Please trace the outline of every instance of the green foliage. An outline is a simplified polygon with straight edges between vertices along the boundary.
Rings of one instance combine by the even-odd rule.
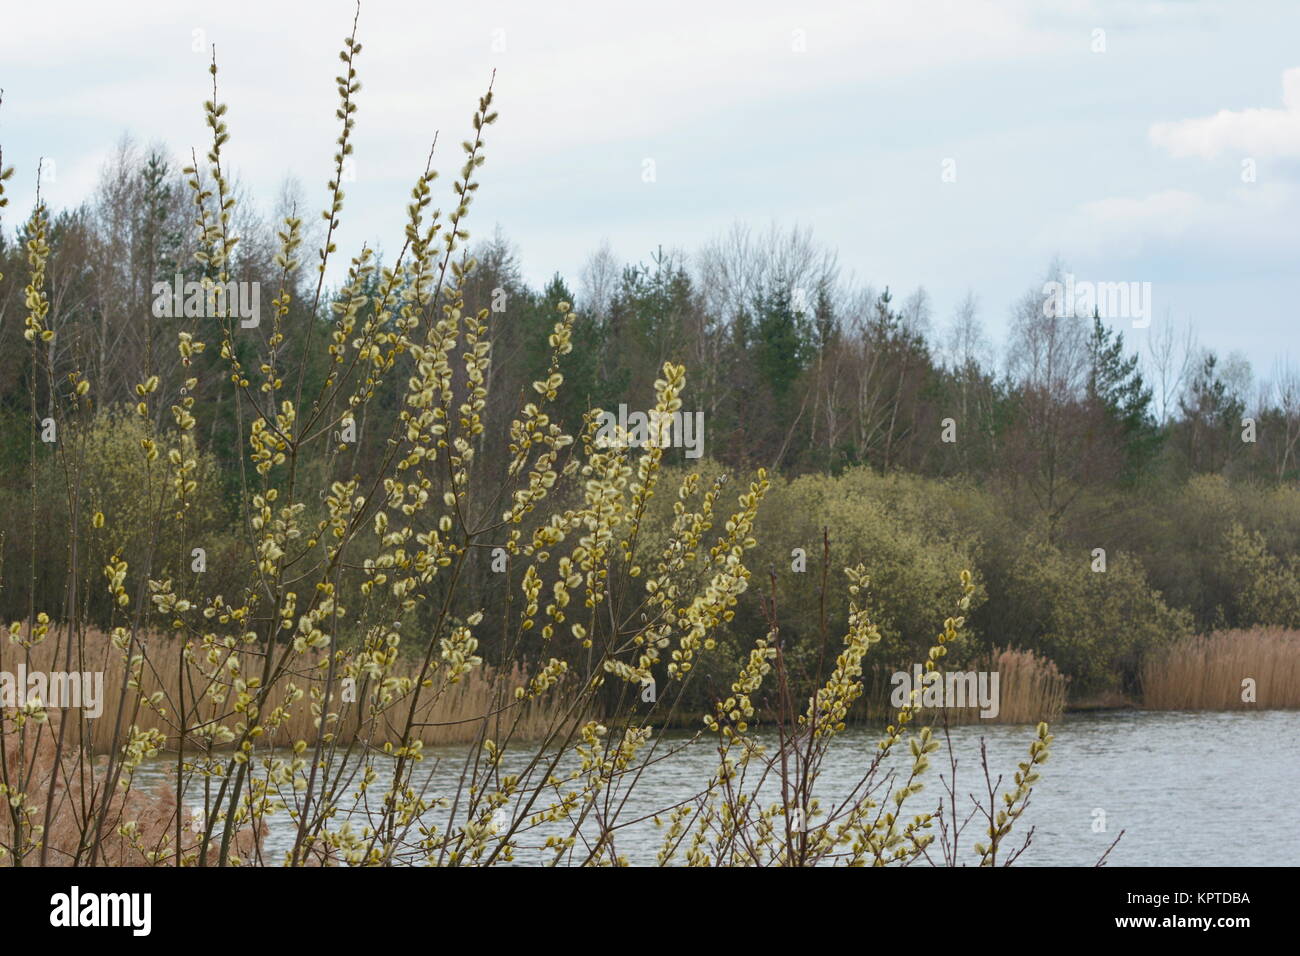
[[[830,572],[862,562],[873,584],[868,606],[882,636],[878,650],[887,662],[914,660],[932,643],[946,615],[942,598],[950,589],[954,574],[976,565],[976,543],[958,529],[949,512],[931,510],[936,503],[926,482],[903,476],[880,476],[864,468],[852,468],[837,478],[814,474],[774,486],[766,506],[765,537],[760,538],[760,558],[778,569],[778,578],[785,586],[785,604],[801,623],[801,633],[811,634],[819,613],[816,584],[822,565],[822,528],[830,528]],[[790,570],[794,548],[806,550],[808,570],[801,575]],[[978,581],[971,605],[977,608],[984,596]],[[842,606],[828,609],[832,617],[843,614]]]
[[[1199,631],[1285,624],[1292,618],[1288,603],[1245,599],[1244,595],[1255,588],[1254,576],[1265,573],[1276,580],[1267,587],[1279,597],[1300,586],[1300,571],[1289,557],[1300,551],[1300,489],[1286,485],[1270,488],[1230,480],[1218,475],[1200,475],[1181,485],[1163,489],[1139,506],[1122,509],[1108,533],[1120,538],[1141,560],[1153,583],[1171,604],[1189,610]],[[1279,578],[1289,575],[1291,580],[1283,584]]]
[[[1016,556],[991,612],[988,627],[1016,636],[1006,643],[1036,651],[1054,661],[1072,680],[1071,691],[1075,697],[1105,690],[1135,691],[1143,654],[1192,631],[1192,618],[1187,612],[1169,607],[1159,592],[1152,588],[1140,563],[1124,552],[1108,553],[1105,571],[1093,571],[1089,552],[1066,552],[1031,535]]]
[[[790,393],[811,357],[813,326],[808,316],[794,304],[791,290],[785,286],[776,286],[761,293],[754,305],[755,318],[753,334],[755,361],[761,380],[778,400],[784,400]]]
[[[1234,523],[1225,536],[1223,556],[1227,576],[1235,590],[1236,622],[1239,626],[1255,624],[1274,624],[1289,627],[1300,627],[1300,560],[1294,552],[1282,557],[1269,551],[1265,537],[1258,531],[1248,532],[1239,524]]]
[[[755,572],[751,590],[770,598],[773,572],[786,665],[801,694],[832,668],[840,635],[837,629],[848,610],[848,596],[835,586],[845,567],[863,565],[871,585],[859,599],[877,627],[881,640],[872,650],[872,663],[898,670],[923,657],[952,611],[947,601],[955,576],[978,563],[975,537],[961,530],[958,514],[944,503],[945,485],[904,475],[881,476],[858,466],[838,476],[814,475],[774,481],[760,510],[755,532],[758,542],[751,562]],[[721,641],[722,671],[746,654],[755,634],[768,628],[758,597],[741,605]],[[651,550],[667,540],[671,501],[653,499],[644,534]],[[965,633],[948,649],[954,662],[979,643],[977,634]],[[971,597],[971,609],[978,608],[987,596],[977,575]],[[824,561],[823,528],[829,529],[829,565]],[[716,466],[705,460],[698,465],[702,475],[716,473]],[[823,618],[822,585],[824,568],[827,582]]]
[[[1178,402],[1182,416],[1178,431],[1187,466],[1194,471],[1218,472],[1230,462],[1243,446],[1238,435],[1245,406],[1243,398],[1233,393],[1221,374],[1217,356],[1207,352],[1195,370],[1185,394]]]
[[[38,534],[34,542],[19,533],[5,536],[6,593],[9,615],[20,616],[28,598],[29,582],[17,571],[32,560],[31,547],[36,547],[36,605],[57,608],[67,595],[70,549],[74,534],[79,548],[78,562],[81,567],[102,568],[115,553],[133,568],[151,568],[154,576],[182,578],[200,593],[229,592],[243,576],[231,517],[221,496],[218,465],[209,454],[198,453],[197,486],[182,528],[181,522],[156,522],[159,509],[169,509],[173,493],[166,470],[157,462],[148,464],[141,452],[141,441],[159,435],[130,408],[119,406],[102,409],[82,427],[68,425],[61,437],[69,452],[66,460],[45,453],[39,458],[35,518]],[[98,579],[80,585],[79,599],[89,620],[103,625],[111,618],[111,597]],[[31,499],[22,489],[14,489],[0,501],[16,530],[31,522]],[[192,548],[199,546],[205,550],[207,569],[202,576],[192,573]],[[81,489],[82,497],[74,520],[67,496],[57,491],[70,485]],[[65,476],[61,471],[74,462],[77,473]],[[96,527],[95,513],[106,515],[104,526]]]
[[[1117,431],[1125,457],[1124,478],[1131,481],[1141,474],[1159,449],[1162,438],[1151,413],[1152,393],[1143,380],[1137,354],[1126,356],[1123,335],[1112,330],[1101,322],[1099,313],[1094,312],[1092,333],[1089,342],[1090,368],[1088,386],[1088,398],[1100,406],[1111,426]]]
[[[844,567],[861,562],[872,580],[868,606],[882,636],[872,661],[893,668],[915,659],[943,625],[943,598],[955,569],[969,568],[976,574],[970,619],[961,643],[950,649],[956,663],[995,647],[1032,650],[1051,659],[1070,680],[1074,698],[1110,691],[1134,693],[1143,655],[1171,640],[1213,627],[1300,625],[1300,488],[1259,489],[1234,484],[1218,476],[1203,476],[1134,510],[1124,496],[1090,499],[1081,512],[1105,517],[1078,522],[1049,543],[1044,524],[1024,524],[999,490],[960,479],[938,480],[855,467],[838,474],[775,479],[756,522],[753,591],[770,598],[774,572],[782,641],[792,678],[799,687],[811,686],[837,638],[832,625],[824,635],[820,588],[823,563],[823,528],[830,540],[829,581]],[[722,653],[730,664],[767,624],[757,600],[740,607],[723,640]],[[655,498],[643,534],[656,548],[667,539],[671,500]],[[825,621],[842,620],[847,600],[832,587],[827,592]],[[1106,549],[1106,571],[1092,571],[1093,548]],[[804,572],[793,570],[796,549],[804,549]],[[707,459],[698,465],[703,474],[715,473],[718,467]]]
[[[125,558],[137,564],[145,559],[151,544],[157,561],[171,562],[179,556],[179,540],[154,539],[165,530],[152,527],[161,499],[168,500],[174,495],[165,470],[157,463],[149,464],[141,453],[141,441],[160,435],[128,407],[115,406],[100,410],[83,429],[72,428],[66,437],[81,461],[81,479],[87,491],[86,499],[91,514],[81,514],[80,534],[87,536],[94,511],[110,516],[116,527],[112,538],[121,544]],[[227,525],[228,520],[215,489],[218,467],[209,455],[199,455],[198,485],[187,516],[192,531],[202,532]],[[91,559],[94,566],[104,565],[98,554]]]

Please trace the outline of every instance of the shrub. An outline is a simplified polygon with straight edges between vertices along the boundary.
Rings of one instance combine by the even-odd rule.
[[[1091,571],[1091,554],[1081,549],[1070,555],[1037,538],[1028,538],[1017,554],[997,603],[989,607],[997,613],[984,618],[990,634],[1000,634],[999,623],[1003,618],[1013,623],[1024,643],[1019,646],[1050,658],[1071,680],[1072,693],[1080,695],[1108,690],[1137,691],[1138,669],[1142,655],[1166,642],[1192,632],[1191,615],[1168,606],[1159,593],[1149,586],[1140,563],[1123,552],[1108,554],[1105,572]]]
[[[839,476],[809,475],[786,481],[776,480],[758,522],[761,543],[756,550],[755,565],[775,570],[785,635],[798,649],[790,664],[796,673],[808,673],[819,654],[822,613],[820,580],[824,564],[823,529],[829,538],[829,569],[861,563],[871,577],[872,591],[868,606],[882,635],[879,655],[892,665],[901,665],[923,654],[944,624],[943,597],[953,576],[963,568],[976,568],[978,548],[970,535],[960,532],[950,511],[934,500],[942,495],[933,482],[901,476],[880,477],[866,468],[854,468]],[[831,593],[825,612],[829,621],[841,618],[847,609],[844,596]],[[978,609],[986,595],[977,575],[970,608]],[[806,571],[792,571],[794,549],[802,549]],[[950,651],[960,659],[973,634]],[[752,617],[743,623],[752,628]]]
[[[281,863],[493,865],[527,853],[556,864],[619,864],[627,794],[648,766],[678,752],[654,730],[685,701],[749,585],[755,516],[770,487],[766,473],[728,483],[688,474],[669,484],[661,448],[599,446],[595,410],[572,435],[555,420],[576,319],[567,302],[557,303],[548,361],[504,435],[488,435],[483,415],[491,385],[490,311],[467,311],[462,286],[477,264],[462,250],[487,128],[496,120],[491,89],[478,101],[448,216],[431,210],[434,173],[427,163],[413,186],[400,253],[382,267],[368,248],[351,259],[345,285],[323,311],[323,283],[345,199],[340,185],[357,120],[356,27],[340,52],[339,136],[306,328],[292,326],[290,304],[300,284],[301,217],[286,217],[274,262],[280,274],[268,321],[249,332],[227,311],[177,331],[176,380],[152,373],[133,385],[137,423],[83,432],[84,456],[72,441],[56,445],[53,492],[93,518],[90,533],[74,521],[64,574],[72,589],[104,588],[110,600],[108,647],[125,675],[103,764],[91,763],[84,713],[55,724],[39,699],[3,711],[5,812],[0,848],[14,864],[128,862],[210,865],[266,862],[260,837],[268,820],[288,818],[294,838]],[[929,859],[937,812],[911,813],[938,741],[928,726],[914,732],[915,703],[898,708],[865,773],[827,807],[817,799],[819,769],[862,693],[863,658],[881,641],[920,650],[926,670],[941,671],[979,594],[957,542],[922,541],[882,506],[856,498],[875,484],[862,473],[846,479],[851,498],[823,503],[847,533],[835,560],[870,559],[887,593],[876,597],[864,563],[847,564],[848,601],[821,679],[808,697],[792,698],[775,608],[761,636],[747,641],[734,679],[714,696],[699,732],[719,754],[715,772],[661,809],[665,835],[658,861],[703,865],[905,864]],[[214,513],[217,481],[195,450],[196,390],[224,388],[244,456],[233,481],[241,553],[236,586],[213,595],[165,557],[186,555]],[[234,282],[233,196],[225,150],[230,138],[214,60],[205,117],[213,138],[204,164],[186,168],[205,284]],[[56,387],[48,364],[47,211],[39,202],[27,224],[26,324],[33,380],[44,379],[64,435],[90,419],[102,386],[78,371]],[[987,800],[970,808],[985,834],[967,846],[955,817],[935,856],[995,866],[1019,855],[1009,842],[1053,739],[1041,723],[1004,793],[985,767]],[[96,649],[79,600],[10,624],[12,655],[27,662],[53,641],[52,660],[84,662]],[[477,674],[473,740],[449,786],[422,772],[424,732]],[[174,738],[176,795],[145,792],[136,771]],[[685,369],[668,361],[654,381],[654,409],[664,417],[680,408]],[[359,463],[342,436],[365,415],[387,437],[373,461]],[[482,555],[508,557],[486,593],[463,587]],[[666,534],[641,537],[655,496],[674,496]],[[765,696],[776,719],[775,743],[749,726]],[[102,531],[108,556],[101,568],[87,568],[85,540]],[[479,639],[496,639],[502,667],[485,669]],[[784,506],[825,489],[813,480],[790,491]],[[961,583],[940,602],[940,578]],[[114,855],[118,836],[131,840],[130,855]],[[876,801],[882,786],[892,794],[889,814]],[[495,458],[505,479],[479,465]],[[56,822],[72,831],[45,841]]]
[[[1232,619],[1244,625],[1278,625],[1291,628],[1300,627],[1300,561],[1294,553],[1283,559],[1270,551],[1263,535],[1259,531],[1249,532],[1235,523],[1226,533],[1222,553],[1223,572],[1233,588]]]

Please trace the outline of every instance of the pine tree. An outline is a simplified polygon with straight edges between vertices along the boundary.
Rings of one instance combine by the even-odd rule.
[[[1094,309],[1092,332],[1088,342],[1090,365],[1087,387],[1087,399],[1090,405],[1100,410],[1110,424],[1118,430],[1126,463],[1124,480],[1132,480],[1136,478],[1157,453],[1163,438],[1152,413],[1153,394],[1143,380],[1137,354],[1125,356],[1123,334],[1112,330],[1101,322],[1099,310]]]
[[[790,289],[784,286],[775,286],[760,295],[754,307],[757,318],[754,330],[755,363],[763,381],[778,400],[786,399],[814,352],[812,323],[806,313],[796,309]]]

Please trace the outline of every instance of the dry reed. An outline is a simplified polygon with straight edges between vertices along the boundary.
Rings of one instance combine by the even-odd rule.
[[[1249,630],[1231,630],[1190,638],[1163,649],[1145,660],[1142,674],[1144,706],[1151,709],[1168,710],[1196,709],[1205,710],[1300,709],[1300,632],[1276,627],[1257,627]],[[1253,685],[1253,695],[1245,693]]]
[[[504,670],[487,667],[474,669],[440,695],[427,697],[417,710],[419,726],[413,736],[427,746],[473,743],[481,731],[483,719],[502,709],[497,696],[504,682],[507,701],[514,688],[528,682],[520,665]],[[143,730],[157,730],[167,737],[167,750],[174,750],[179,739],[176,718],[182,674],[185,680],[186,708],[192,712],[195,690],[204,690],[200,669],[182,661],[183,643],[164,633],[148,637],[140,691],[145,698],[161,690],[165,696],[162,715],[142,706],[131,720]],[[127,675],[123,655],[103,632],[89,629],[73,648],[74,668],[103,673],[102,716],[87,723],[91,730],[90,751],[105,754],[113,743],[118,700],[135,701],[136,690],[123,691]],[[340,731],[336,741],[344,746],[356,742],[359,729],[364,742],[377,747],[400,737],[400,730],[366,722],[362,704],[339,701]],[[518,706],[524,711],[514,736],[521,741],[542,739],[552,730],[565,709],[562,695],[549,695]],[[290,708],[290,715],[261,746],[291,746],[300,739],[314,746],[320,733],[308,708]],[[287,690],[291,682],[304,689],[325,685],[319,654],[271,688],[267,709],[288,705]],[[27,671],[64,672],[65,637],[52,635],[31,650]],[[230,719],[230,705],[201,702],[198,717],[187,720],[188,727]],[[241,671],[254,674],[262,656],[254,650],[239,653]],[[396,666],[394,677],[415,677],[419,663]],[[3,669],[12,673],[20,661],[11,653],[0,659]],[[79,708],[69,709],[79,718]]]
[[[999,707],[996,717],[981,718],[979,707],[952,707],[944,709],[921,709],[921,719],[927,722],[942,722],[945,711],[950,725],[982,723],[1022,724],[1057,720],[1066,707],[1068,678],[1062,675],[1054,662],[1031,651],[994,649],[988,656],[974,661],[967,667],[954,670],[995,672],[999,674]],[[890,702],[892,670],[878,667],[867,672],[866,707],[862,716],[870,720],[889,719],[898,708]]]
[[[26,844],[23,863],[50,866],[132,866],[165,864],[175,860],[175,846],[180,845],[182,859],[193,860],[200,852],[201,830],[196,824],[195,807],[177,804],[175,789],[163,783],[147,789],[128,776],[116,778],[102,761],[94,761],[77,747],[58,747],[61,731],[75,725],[56,710],[48,710],[45,721],[27,721],[20,727],[15,723],[13,710],[2,712],[6,731],[3,741],[3,757],[10,767],[22,765],[26,767],[25,804],[35,808],[50,806],[50,828],[35,842]],[[260,819],[255,825],[244,821],[235,830],[232,843],[235,859],[246,862],[256,853],[268,829]],[[0,812],[0,846],[8,847],[24,842],[15,838],[15,815]],[[4,853],[6,864],[17,864]]]

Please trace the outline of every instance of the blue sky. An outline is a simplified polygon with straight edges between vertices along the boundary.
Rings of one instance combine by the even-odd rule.
[[[1278,356],[1300,357],[1300,3],[1184,2],[943,3],[613,2],[429,4],[370,1],[361,9],[356,181],[349,188],[339,251],[399,243],[404,203],[437,129],[446,189],[476,100],[494,68],[500,121],[492,128],[470,231],[482,238],[499,226],[520,249],[526,276],[536,284],[558,270],[575,282],[583,261],[605,239],[623,260],[645,259],[660,244],[690,252],[735,222],[805,226],[838,251],[843,272],[903,295],[925,286],[939,331],[970,288],[988,332],[1002,350],[1011,303],[1042,280],[1055,255],[1081,280],[1152,282],[1154,322],[1195,325],[1201,342],[1225,353],[1241,351],[1264,377]],[[333,140],[337,49],[352,23],[353,3],[10,3],[0,16],[0,138],[6,162],[17,167],[3,228],[10,230],[30,206],[38,156],[54,158],[57,178],[45,188],[56,207],[88,198],[100,167],[124,132],[142,143],[165,142],[178,157],[206,144],[200,104],[207,97],[206,44],[216,43],[232,138],[225,150],[239,179],[269,210],[286,174],[299,178],[313,204],[324,204]],[[946,159],[955,160],[956,182],[942,181]],[[1242,182],[1244,160],[1254,161],[1255,182]],[[655,182],[643,181],[646,159],[654,160]],[[1126,331],[1136,346],[1147,332]]]

